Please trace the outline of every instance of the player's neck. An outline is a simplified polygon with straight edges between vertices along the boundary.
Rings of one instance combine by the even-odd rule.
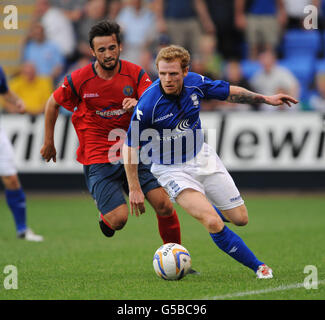
[[[120,67],[120,60],[117,64],[114,69],[110,70],[106,70],[103,68],[101,66],[98,62],[97,60],[94,65],[95,71],[98,77],[99,77],[105,80],[109,80],[111,79],[117,74]]]

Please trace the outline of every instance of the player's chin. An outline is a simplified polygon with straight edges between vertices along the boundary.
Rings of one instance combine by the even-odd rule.
[[[113,61],[107,62],[102,64],[102,67],[106,70],[112,70],[116,67],[117,63],[116,60],[111,60]]]

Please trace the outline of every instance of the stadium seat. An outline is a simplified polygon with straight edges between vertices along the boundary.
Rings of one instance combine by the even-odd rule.
[[[305,57],[316,58],[319,52],[321,47],[321,43],[322,39],[319,31],[315,30],[305,31],[307,30],[290,30],[285,33],[283,40],[283,46],[282,44],[284,58],[286,59],[294,57],[301,57],[301,56]]]
[[[325,72],[325,59],[319,59],[321,60],[317,60],[315,64],[315,72],[319,72],[320,71]]]
[[[250,60],[242,60],[241,62],[241,66],[243,74],[244,77],[249,80],[256,72],[262,69],[262,68],[259,62]]]
[[[298,80],[300,84],[301,90],[301,94],[304,95],[309,89],[309,88],[313,81],[315,69],[315,60],[309,57],[310,58],[302,57],[295,57],[293,58],[280,60],[279,63],[282,66],[287,68],[295,75]]]

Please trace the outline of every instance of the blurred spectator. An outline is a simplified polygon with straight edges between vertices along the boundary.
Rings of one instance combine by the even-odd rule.
[[[253,91],[253,89],[250,84],[247,80],[243,75],[243,74],[240,62],[236,60],[232,60],[227,63],[227,64],[225,68],[225,72],[224,79],[230,83],[231,85],[238,86],[242,87],[248,90]],[[258,110],[258,105],[255,104],[251,105],[244,104],[240,104],[224,103],[226,104],[228,109],[231,110]]]
[[[74,23],[75,23],[80,20],[82,16],[83,8],[88,0],[51,0],[51,2],[52,6],[56,7],[62,10],[62,11],[67,18]]]
[[[127,60],[136,64],[140,64],[140,56],[143,49],[157,37],[155,18],[154,14],[145,4],[143,0],[129,0],[116,17],[116,22],[120,24],[123,37],[122,39],[123,49],[121,53],[121,58]]]
[[[312,93],[308,101],[308,106],[305,108],[308,110],[312,110],[316,111],[325,112],[325,70],[324,70],[317,72],[317,73],[315,77],[316,90]]]
[[[32,62],[35,65],[37,73],[41,75],[49,76],[55,81],[61,74],[63,70],[64,62],[64,58],[56,44],[50,41],[45,38],[44,29],[41,23],[37,22],[31,25],[30,31],[27,40],[27,42],[23,49],[23,60]]]
[[[154,0],[157,17],[158,32],[163,33],[167,33],[170,38],[171,43],[182,46],[189,50],[193,59],[197,59],[199,56],[199,42],[201,35],[201,25],[203,28],[204,32],[208,33],[215,34],[215,26],[211,18],[204,0]]]
[[[68,59],[72,58],[75,52],[76,45],[76,41],[75,34],[72,23],[63,13],[61,10],[55,7],[52,7],[49,0],[36,0],[35,7],[35,18],[41,21],[45,31],[45,35],[47,39],[55,43],[59,48],[64,57]]]
[[[274,52],[270,50],[266,50],[259,55],[259,60],[263,68],[261,71],[257,71],[252,78],[250,82],[253,89],[255,91],[265,95],[273,95],[279,93],[285,93],[294,97],[295,98],[299,98],[299,82],[290,70],[278,65],[276,56]],[[263,103],[260,107],[261,110],[274,111],[283,109],[284,110],[297,110],[297,107],[290,108],[286,106],[280,107],[274,107],[264,104]]]
[[[235,27],[234,18],[234,0],[206,0],[207,6],[211,16],[216,28],[216,40],[218,44],[218,49],[224,59],[242,59],[241,47],[243,40],[242,33]]]
[[[84,8],[83,16],[77,24],[76,26],[76,30],[78,42],[78,48],[79,54],[88,56],[92,57],[91,50],[89,44],[89,38],[88,33],[92,26],[101,20],[105,19],[107,16],[107,4],[106,0],[88,0]]]
[[[321,0],[283,0],[284,2],[285,9],[287,13],[288,17],[287,29],[302,29],[304,28],[303,21],[307,14],[304,11],[305,6],[310,5],[314,5],[318,7],[319,5],[319,1]]]
[[[253,0],[249,1],[243,0],[235,0],[235,21],[237,28],[244,31],[246,39],[248,45],[249,57],[252,60],[256,60],[259,52],[259,48],[275,50],[280,40],[280,28],[285,26],[287,18],[283,2],[283,0]]]
[[[223,60],[219,53],[218,54],[217,48],[216,37],[210,34],[206,34],[201,37],[200,42],[200,59],[203,63],[202,68],[203,66],[202,74],[212,79],[212,80],[216,80],[221,78]]]
[[[149,77],[152,81],[155,81],[158,77],[157,69],[156,69],[154,56],[151,50],[150,50],[146,48],[142,50],[141,53],[139,61],[139,65],[145,70]]]
[[[49,98],[53,90],[52,79],[46,76],[41,76],[37,74],[35,65],[32,63],[27,61],[23,63],[21,69],[21,73],[12,79],[9,83],[12,91],[22,99],[26,107],[26,112],[32,115],[43,113],[47,99]]]

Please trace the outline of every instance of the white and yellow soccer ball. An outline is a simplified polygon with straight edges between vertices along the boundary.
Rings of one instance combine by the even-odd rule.
[[[156,273],[159,277],[165,280],[179,280],[186,276],[191,268],[191,257],[187,249],[180,245],[175,243],[167,243],[162,246],[158,248],[154,255],[153,262],[153,266]]]

